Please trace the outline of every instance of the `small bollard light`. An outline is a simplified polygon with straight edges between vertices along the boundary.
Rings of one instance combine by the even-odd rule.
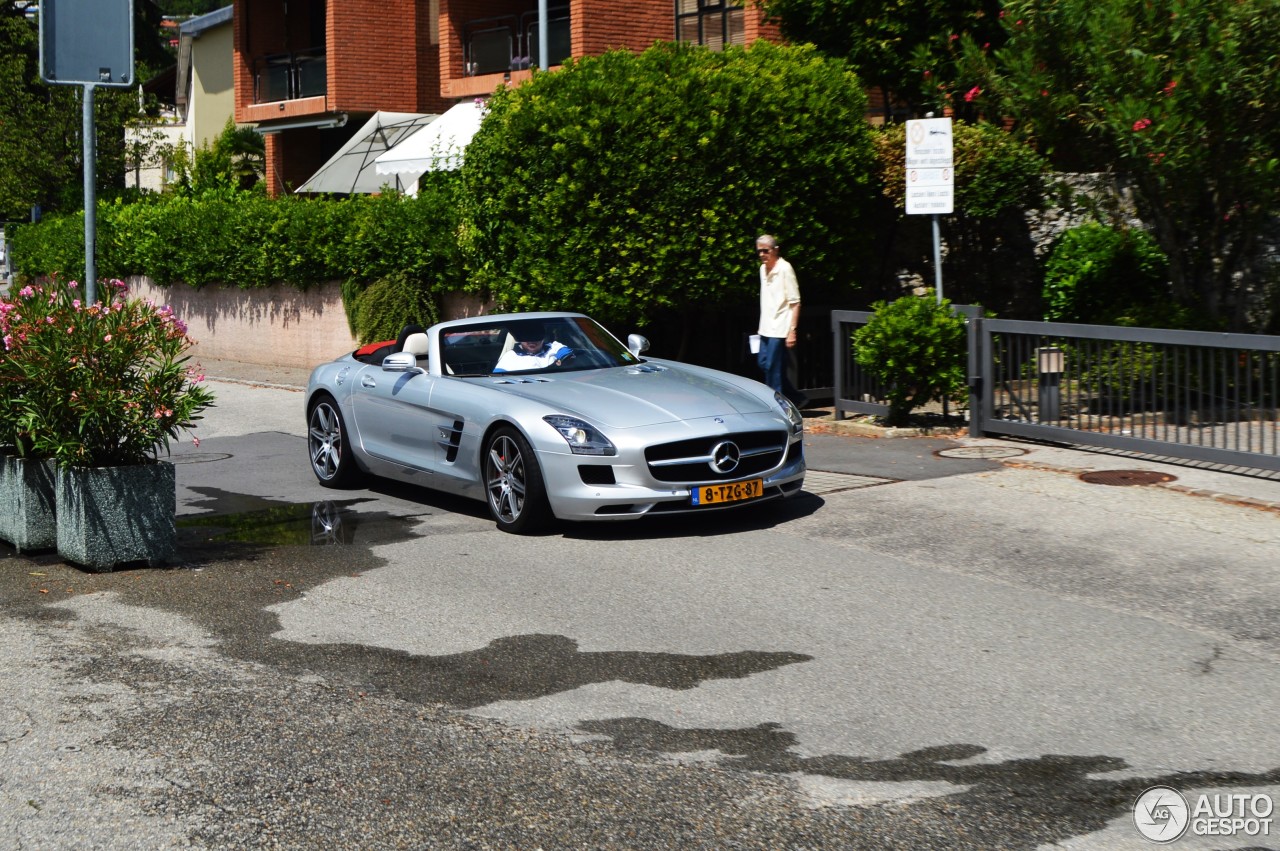
[[[1052,422],[1060,419],[1061,376],[1065,367],[1065,354],[1062,348],[1054,346],[1037,348],[1038,380],[1039,422]]]
[[[1064,352],[1060,347],[1050,347],[1037,348],[1038,362],[1038,371],[1042,374],[1061,374],[1064,370]]]

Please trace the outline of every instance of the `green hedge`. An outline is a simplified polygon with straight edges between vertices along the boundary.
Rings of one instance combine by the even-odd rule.
[[[256,289],[280,282],[304,289],[319,282],[337,280],[373,281],[395,271],[455,289],[462,285],[450,205],[441,203],[440,191],[426,191],[415,199],[392,196],[358,196],[343,201],[292,196],[272,200],[257,193],[226,191],[196,197],[166,196],[131,204],[100,204],[97,220],[98,272],[102,278],[145,275],[166,286],[181,283],[196,287],[214,284]],[[26,277],[53,273],[78,280],[84,273],[83,216],[76,214],[19,227],[14,238],[18,273]]]

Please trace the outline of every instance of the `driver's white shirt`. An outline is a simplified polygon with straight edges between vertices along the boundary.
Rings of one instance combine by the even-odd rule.
[[[531,353],[527,352],[518,341],[513,348],[504,352],[493,369],[494,372],[521,371],[542,368],[553,365],[559,360],[570,355],[573,351],[557,341],[551,341],[546,343],[539,349]]]

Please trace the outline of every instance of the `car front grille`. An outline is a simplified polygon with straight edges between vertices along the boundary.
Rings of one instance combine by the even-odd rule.
[[[674,483],[686,483],[737,479],[762,473],[779,466],[787,450],[787,435],[785,431],[744,432],[684,440],[650,447],[644,452],[651,476],[658,481]],[[737,457],[737,466],[724,463],[727,457]],[[716,469],[717,457],[720,469]]]

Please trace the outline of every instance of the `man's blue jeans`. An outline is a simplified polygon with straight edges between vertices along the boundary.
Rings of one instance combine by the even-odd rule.
[[[789,354],[785,338],[777,338],[761,336],[758,364],[764,375],[763,382],[775,390],[782,393],[794,402],[800,404],[803,397],[792,384],[788,375]]]

